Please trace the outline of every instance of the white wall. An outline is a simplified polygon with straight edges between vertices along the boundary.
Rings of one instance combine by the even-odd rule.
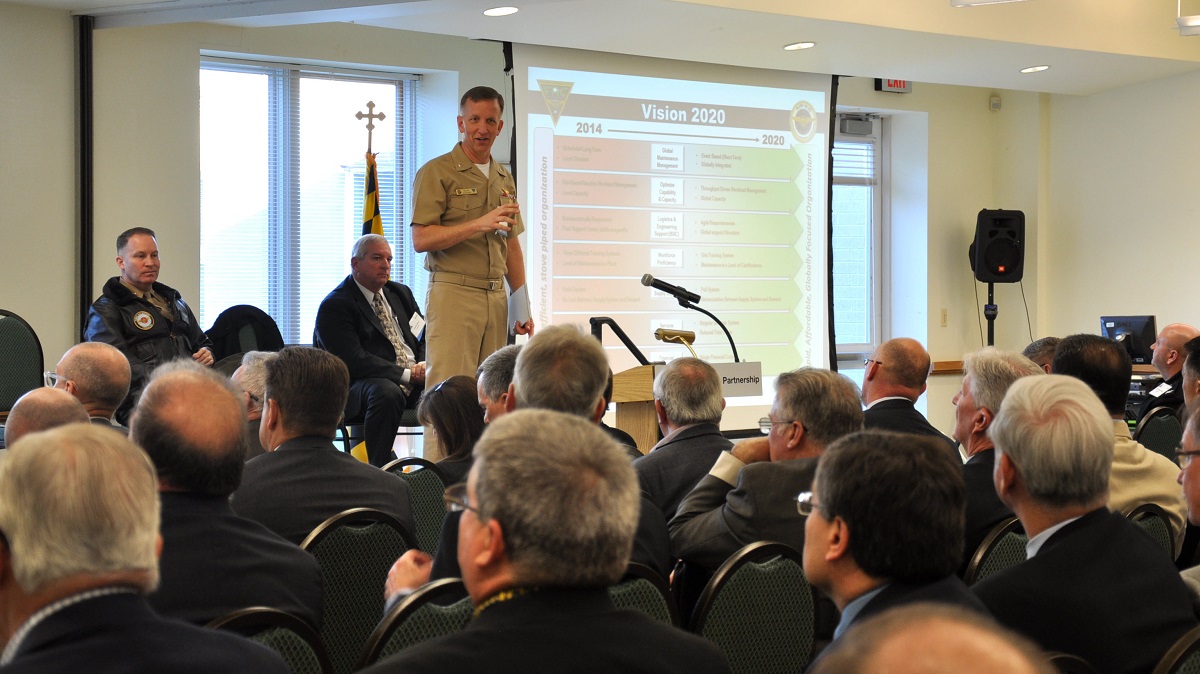
[[[74,37],[72,21],[68,12],[37,9],[0,3],[0,118],[0,307],[21,315],[38,333],[49,368],[77,339],[77,300],[78,274],[76,233],[75,110]]]

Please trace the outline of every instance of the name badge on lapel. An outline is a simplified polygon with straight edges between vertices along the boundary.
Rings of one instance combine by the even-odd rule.
[[[460,188],[455,190],[455,196],[471,195],[475,195],[479,193],[477,188]]]

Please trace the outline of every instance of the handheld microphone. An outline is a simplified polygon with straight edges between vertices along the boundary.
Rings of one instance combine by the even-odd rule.
[[[677,330],[673,329],[659,328],[654,333],[655,338],[659,341],[681,341],[687,344],[694,343],[696,335],[694,331]]]
[[[685,289],[660,280],[647,273],[642,276],[641,280],[641,284],[667,293],[671,295],[681,302],[700,303],[701,296]]]

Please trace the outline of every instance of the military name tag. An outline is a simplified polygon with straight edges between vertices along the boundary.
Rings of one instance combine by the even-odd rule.
[[[455,196],[470,195],[474,195],[478,194],[478,188],[460,188],[455,190]]]

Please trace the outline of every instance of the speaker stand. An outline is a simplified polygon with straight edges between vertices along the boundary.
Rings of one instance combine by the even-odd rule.
[[[994,346],[994,323],[998,313],[998,308],[994,301],[994,282],[988,282],[988,303],[984,305],[984,314],[988,324],[987,335],[987,346]]]

